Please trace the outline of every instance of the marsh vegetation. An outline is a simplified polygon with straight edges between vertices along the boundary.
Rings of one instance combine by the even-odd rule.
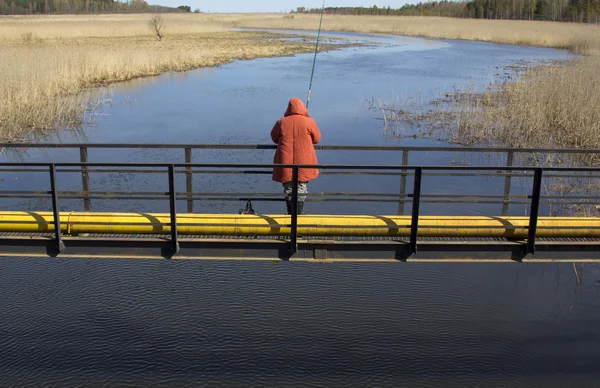
[[[58,16],[0,17],[0,101],[0,140],[5,141],[16,141],[28,138],[33,133],[39,134],[80,125],[90,118],[91,110],[105,102],[107,98],[91,88],[141,77],[152,76],[171,71],[183,71],[195,68],[220,66],[235,60],[248,60],[260,57],[284,56],[315,50],[311,43],[275,39],[272,33],[229,31],[223,25],[194,15],[166,14],[155,20],[155,15]]]

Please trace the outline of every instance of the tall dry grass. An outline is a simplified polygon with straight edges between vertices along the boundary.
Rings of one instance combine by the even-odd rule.
[[[33,33],[44,39],[52,39],[63,38],[67,39],[97,37],[103,38],[114,37],[142,37],[147,36],[151,33],[148,28],[148,22],[153,15],[147,14],[117,14],[113,15],[47,15],[25,16],[0,16],[0,42],[9,40],[18,41],[25,33]],[[206,18],[183,14],[163,14],[166,21],[164,28],[167,35],[193,34],[222,31],[225,27],[220,23],[212,22]]]
[[[521,148],[577,148],[600,149],[600,56],[588,56],[560,65],[534,67],[527,70],[516,81],[496,84],[483,92],[466,89],[454,89],[425,107],[417,102],[423,100],[416,95],[391,101],[372,100],[370,107],[381,111],[390,132],[396,137],[426,137],[464,145],[507,146]],[[596,155],[589,155],[584,159],[574,154],[572,162],[599,164],[600,158]]]
[[[461,143],[478,143],[482,144],[497,143],[518,147],[564,147],[600,149],[600,75],[598,71],[600,62],[598,57],[587,57],[565,66],[540,67],[531,69],[516,82],[508,83],[482,93],[462,94],[462,97],[451,99],[448,105],[450,136]]]
[[[194,16],[165,14],[164,39],[159,42],[147,25],[152,15],[10,17],[0,17],[0,137],[0,141],[22,140],[33,131],[38,133],[80,125],[86,117],[85,113],[100,97],[89,91],[95,86],[173,71],[182,71],[198,67],[217,66],[233,60],[286,55],[314,50],[311,45],[260,38],[265,35],[257,32],[229,32],[221,25]]]
[[[0,102],[0,139],[7,140],[23,137],[23,130],[46,130],[80,124],[90,100],[89,87],[153,75],[168,71],[181,71],[198,67],[219,65],[233,60],[275,56],[312,51],[312,45],[259,39],[260,33],[228,31],[233,27],[300,29],[315,29],[318,25],[318,15],[265,15],[165,14],[164,39],[159,43],[148,28],[149,15],[39,16],[0,17]],[[479,122],[493,122],[506,128],[506,133],[517,128],[529,142],[537,142],[536,138],[550,139],[558,145],[594,146],[598,140],[594,135],[599,123],[600,101],[597,95],[600,73],[594,70],[600,67],[600,28],[591,25],[565,23],[409,17],[341,16],[326,15],[323,26],[327,30],[396,34],[451,39],[463,39],[564,48],[587,55],[587,59],[572,62],[568,66],[541,70],[519,83],[509,86],[496,97],[486,96],[487,103],[473,96],[470,110],[484,116],[471,114],[471,127],[476,128]],[[511,139],[489,125],[482,133],[498,139]],[[478,109],[483,106],[496,109]]]
[[[595,25],[576,23],[564,23],[533,21],[492,20],[478,19],[460,19],[436,17],[405,17],[325,15],[323,25],[324,30],[402,35],[446,39],[456,39],[536,46],[568,49],[578,53],[600,52],[600,28]],[[319,24],[319,14],[295,14],[293,19],[285,17],[279,14],[232,15],[215,15],[207,16],[212,22],[229,27],[269,28],[288,29],[316,29]]]

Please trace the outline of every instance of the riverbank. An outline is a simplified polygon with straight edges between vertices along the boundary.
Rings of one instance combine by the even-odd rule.
[[[249,60],[261,57],[284,56],[314,51],[312,43],[277,39],[273,34],[227,31],[223,26],[192,15],[164,15],[163,39],[159,41],[147,25],[153,15],[48,16],[0,17],[0,105],[0,141],[10,141],[24,139],[36,135],[44,135],[57,129],[77,127],[89,119],[90,110],[106,102],[105,97],[89,91],[90,88],[171,71],[183,71],[195,68],[219,66],[235,60]]]
[[[600,28],[595,25],[576,23],[473,19],[460,19],[436,17],[405,17],[324,15],[323,30],[414,36],[441,39],[478,41],[566,49],[579,54],[600,54]],[[222,14],[218,15],[203,16],[212,22],[229,27],[260,28],[314,30],[319,26],[319,15],[311,14],[297,14],[289,15],[275,14],[231,15]]]
[[[383,113],[388,132],[394,137],[402,138],[409,137],[430,138],[468,146],[506,146],[518,148],[577,148],[600,149],[600,76],[598,72],[600,57],[590,56],[558,64],[542,65],[527,69],[514,81],[496,83],[482,91],[471,88],[457,88],[447,91],[427,105],[414,104],[419,99],[412,96],[389,101],[373,99],[369,106]],[[599,164],[600,160],[596,155],[587,155],[586,163]],[[574,154],[577,160],[581,162],[581,155]]]

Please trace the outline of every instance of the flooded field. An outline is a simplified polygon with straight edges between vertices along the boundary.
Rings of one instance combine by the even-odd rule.
[[[597,365],[600,358],[600,271],[594,266],[505,264],[341,264],[144,261],[1,258],[0,265],[0,386],[199,386],[497,386],[593,387],[600,379]],[[70,132],[50,141],[104,143],[268,144],[271,127],[284,112],[289,97],[306,95],[313,56],[301,56],[238,62],[215,69],[167,75],[121,85],[105,90],[112,102],[81,132]],[[368,45],[323,53],[318,59],[310,111],[322,130],[324,145],[404,145],[441,146],[446,144],[423,139],[393,139],[386,134],[380,115],[364,106],[371,96],[422,95],[425,103],[458,84],[480,88],[511,73],[506,66],[569,58],[564,51],[483,43],[349,34],[327,34]],[[281,192],[268,176],[195,176],[194,190],[205,192]],[[310,191],[359,191],[398,192],[398,178],[325,176],[310,184]],[[502,193],[504,178],[437,178],[423,181],[423,193]],[[166,191],[167,179],[129,174],[90,174],[92,189]],[[183,162],[180,150],[89,150],[92,162]],[[195,150],[192,159],[198,163],[271,163],[273,150]],[[318,154],[321,163],[401,164],[400,152],[323,151]],[[503,156],[423,152],[411,154],[410,164],[505,164]],[[306,209],[312,213],[396,214],[397,203],[360,205],[310,203]],[[19,174],[2,172],[0,184],[4,190],[48,190],[47,173]],[[422,208],[425,214],[499,214],[502,205],[467,204],[459,207],[433,203]],[[79,161],[79,149],[3,154],[3,160],[52,161]],[[165,211],[169,203],[94,201],[95,211]],[[4,210],[50,210],[49,200],[2,200]],[[237,212],[242,203],[198,203],[197,212]],[[81,176],[62,172],[59,182],[60,190],[80,190]],[[256,205],[260,213],[281,213],[283,204],[263,203]],[[62,211],[82,210],[81,200],[61,200]],[[515,193],[528,191],[527,182],[515,185]],[[516,206],[510,212],[522,216],[525,210]]]

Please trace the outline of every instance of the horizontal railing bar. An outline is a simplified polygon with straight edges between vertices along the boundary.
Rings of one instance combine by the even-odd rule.
[[[163,170],[135,169],[87,169],[86,172],[91,173],[134,173],[155,174],[168,174],[168,171]],[[81,173],[83,169],[57,169],[57,172],[64,173]],[[178,172],[176,173],[184,174],[184,172]]]
[[[359,170],[409,170],[422,169],[432,171],[495,171],[532,171],[540,169],[536,167],[518,166],[437,166],[427,165],[423,166],[411,165],[404,166],[402,165],[325,165],[319,164],[311,165],[257,164],[185,164],[141,163],[50,163],[40,163],[11,162],[7,163],[0,163],[0,166],[22,167],[35,166],[47,166],[54,165],[58,167],[131,167],[154,168],[158,167],[167,168],[172,165],[176,168],[187,168],[191,167],[202,168],[263,168],[267,169],[280,168],[320,169]],[[541,170],[548,172],[557,171],[600,172],[600,167],[545,167]]]
[[[493,178],[509,176],[513,178],[532,178],[534,173],[505,173],[501,172],[493,173],[455,173],[450,171],[445,173],[423,173],[423,176],[432,177],[491,177]],[[320,173],[323,175],[374,175],[397,176],[414,176],[414,173],[410,172],[401,173],[389,172],[351,172],[341,171],[337,172],[325,171]],[[552,174],[547,174],[546,177],[557,178],[561,177],[574,178],[600,178],[600,175],[596,175],[556,174],[549,172]],[[218,171],[212,171],[208,173],[221,173]]]
[[[83,196],[92,194],[96,196],[125,196],[134,195],[139,196],[143,195],[152,196],[169,196],[168,192],[153,192],[101,191],[85,192],[87,191],[59,191],[58,194],[64,196],[79,195]],[[315,192],[303,194],[303,196],[312,197],[343,196],[368,197],[386,197],[399,198],[412,197],[412,194],[382,193],[341,192]],[[209,196],[216,197],[220,196],[225,197],[253,196],[258,197],[267,197],[279,194],[277,193],[230,193],[208,192],[177,192],[177,196],[196,197]],[[420,196],[423,198],[437,198],[441,197],[448,198],[500,198],[504,199],[504,195],[452,194],[424,194]],[[23,191],[1,190],[0,195],[7,194],[22,195],[51,194],[51,191]],[[593,199],[598,198],[595,196],[543,196],[540,198]],[[511,198],[529,198],[532,196],[524,195],[512,195]]]
[[[316,192],[312,193],[301,194],[304,196],[311,197],[343,196],[368,197],[388,197],[397,198],[412,197],[412,194],[384,193],[354,192]],[[177,192],[177,196],[209,196],[216,197],[220,196],[227,197],[251,196],[262,197],[267,197],[277,195],[279,193],[231,193],[209,192]],[[470,194],[424,194],[420,196],[423,198],[437,198],[441,197],[450,198],[500,198],[504,199],[504,195]],[[94,191],[93,195],[146,195],[153,196],[170,195],[166,192],[122,192]],[[4,193],[11,194],[51,194],[47,191],[0,191],[0,194]],[[543,196],[540,198],[556,198],[579,199],[593,199],[598,198],[595,196]],[[59,194],[69,195],[73,194],[80,195],[86,195],[92,192],[72,191],[58,191]],[[512,195],[511,198],[521,198],[526,199],[532,197],[527,195]],[[281,194],[282,198],[285,195]]]
[[[598,196],[594,195],[587,196],[565,195],[543,195],[539,198],[546,199],[597,199],[600,205],[600,199],[598,199]],[[514,198],[520,197],[532,199],[530,195],[526,196],[517,196],[511,195],[511,198],[516,197]]]
[[[177,174],[188,174],[191,172],[197,174],[247,174],[268,175],[272,174],[272,171],[264,170],[266,171],[238,170],[220,170],[206,171],[198,170],[186,171],[180,170],[174,172]],[[94,173],[132,173],[155,174],[166,174],[169,172],[161,170],[117,169],[89,169],[85,172]],[[81,173],[83,169],[60,169],[56,172],[67,173]],[[19,172],[23,171],[32,172],[47,172],[44,170],[5,170],[8,172]],[[5,171],[0,168],[0,172]]]
[[[176,197],[177,200],[211,201],[216,202],[235,202],[251,200],[257,202],[281,202],[285,201],[285,197],[272,198],[262,197],[201,197],[195,196],[181,195]],[[166,197],[146,196],[106,196],[92,194],[88,195],[63,195],[59,196],[60,199],[69,200],[93,199],[96,200],[127,200],[164,201]],[[398,200],[348,198],[334,198],[324,199],[307,199],[306,202],[370,202],[397,203],[404,200],[396,199]],[[29,195],[25,196],[9,195],[4,195],[0,194],[0,198],[11,199],[46,199],[51,197],[48,195]]]
[[[447,203],[451,204],[453,203],[492,204],[500,204],[505,203],[521,205],[529,205],[531,201],[480,201],[472,200],[474,201],[452,200],[424,200],[420,202],[427,203]],[[596,205],[600,204],[600,201],[596,202],[574,201],[547,201],[540,201],[540,204],[553,205]],[[397,202],[396,200],[391,202]]]
[[[39,173],[48,173],[48,169],[28,169],[22,168],[18,169],[12,168],[13,169],[9,168],[3,169],[5,168],[0,168],[0,173],[24,172]],[[73,172],[80,172],[83,170],[79,169],[77,170],[73,170]]]
[[[131,196],[146,196],[150,197],[163,196],[169,196],[168,192],[157,192],[97,191],[59,191],[58,194],[62,197],[87,196],[92,195],[96,197],[122,197],[127,198]],[[338,197],[342,196],[355,197],[410,198],[414,195],[410,194],[382,193],[340,192],[315,192],[303,194],[303,196],[309,197]],[[230,197],[234,198],[251,196],[256,197],[267,197],[277,195],[279,193],[230,193],[208,192],[177,192],[176,196],[185,196],[185,198],[226,197]],[[439,198],[462,199],[460,198],[505,199],[504,195],[478,194],[453,194],[438,193],[434,194],[422,194],[421,198]],[[568,195],[542,195],[541,199],[595,200],[599,198],[595,195],[584,196]],[[0,190],[0,195],[50,195],[51,191],[42,190],[38,191]],[[511,195],[510,198],[515,199],[531,199],[531,195]]]
[[[455,173],[451,171],[444,173],[423,173],[423,176],[432,177],[490,177],[494,178],[501,177],[505,177],[509,176],[513,178],[533,178],[533,173],[506,173],[502,172],[492,173]],[[389,172],[351,172],[341,171],[337,172],[325,171],[320,173],[323,175],[375,175],[398,176],[414,176],[414,173],[410,172],[401,173]],[[548,171],[549,174],[546,174],[546,178],[578,178],[599,179],[600,175],[580,174],[557,174],[552,171]],[[217,170],[215,173],[219,173]]]
[[[188,195],[175,197],[179,201],[191,200],[198,201],[227,202],[235,202],[251,200],[257,202],[283,202],[286,198],[244,197],[190,197]],[[165,197],[131,196],[100,196],[92,194],[91,195],[69,196],[60,195],[59,199],[70,200],[93,199],[98,200],[127,200],[164,201]],[[305,202],[353,202],[376,203],[401,203],[412,202],[412,199],[373,199],[351,198],[327,198],[315,199],[307,198]],[[505,203],[520,205],[530,205],[529,201],[515,201],[463,200],[450,200],[422,200],[421,203],[442,204],[491,204],[495,205]],[[597,206],[600,202],[564,201],[541,201],[540,204],[551,205],[576,205]],[[0,195],[0,198],[7,199],[49,199],[50,195],[29,195],[25,196],[9,195]]]
[[[76,191],[59,191],[58,194],[63,198],[86,198],[91,195],[95,198],[105,197],[124,198],[130,198],[134,196],[141,198],[150,198],[158,196],[168,196],[168,192],[128,192],[120,191],[116,192],[106,191],[96,191],[92,192]],[[413,194],[379,193],[341,192],[316,192],[303,194],[307,197],[338,197],[342,196],[355,197],[361,197],[406,198],[411,198]],[[190,193],[182,192],[177,193],[178,198],[184,196],[189,199],[212,198],[232,198],[247,197],[251,196],[257,198],[277,195],[277,193],[225,193],[203,192],[199,193],[195,192]],[[472,194],[450,194],[438,193],[436,194],[424,194],[420,196],[423,198],[438,198],[461,199],[461,198],[504,199],[504,195]],[[598,197],[594,195],[587,196],[565,195],[544,195],[539,198],[544,199],[594,200],[597,200]],[[51,191],[25,191],[3,190],[0,195],[4,197],[11,195],[23,195],[27,196],[36,195],[50,195]],[[531,199],[531,195],[511,195],[510,198],[515,199]]]
[[[450,171],[446,173],[423,173],[423,176],[434,177],[491,177],[493,178],[510,176],[514,178],[531,178],[534,174],[496,173],[455,173]],[[414,176],[414,173],[379,172],[327,171],[323,171],[320,175],[358,175],[381,176]],[[129,173],[152,174],[167,174],[167,171],[159,170],[141,170],[119,169],[88,169],[86,173]],[[236,174],[259,175],[271,175],[272,171],[216,170],[209,171],[201,170],[191,170],[195,174]],[[553,174],[550,170],[545,179],[552,178],[575,178],[600,179],[600,175]],[[0,172],[9,172],[13,173],[18,172],[47,173],[47,169],[0,169]],[[83,169],[57,169],[57,172],[64,173],[81,173]],[[186,171],[175,171],[176,174],[186,174]]]
[[[512,152],[517,153],[547,153],[558,154],[562,153],[575,154],[600,154],[600,150],[596,149],[566,148],[552,149],[554,148],[524,148],[486,147],[437,147],[415,146],[364,146],[342,145],[314,145],[315,149],[325,151],[332,150],[343,151],[400,151],[455,152],[500,153]],[[0,147],[15,149],[21,148],[40,149],[64,148],[113,149],[181,149],[189,148],[193,149],[238,150],[254,150],[258,149],[273,150],[278,146],[274,144],[140,144],[106,143],[93,144],[79,143],[0,143]]]
[[[230,170],[193,170],[189,171],[174,171],[178,174],[186,174],[190,173],[197,174],[242,174],[271,175],[272,171]],[[331,171],[321,172],[321,175],[374,175],[397,176],[414,176],[414,173],[409,173],[369,172],[341,171],[337,172]],[[423,176],[439,177],[448,176],[458,176],[473,177],[477,176],[486,177],[503,177],[509,174],[504,173],[487,174],[475,173],[450,173],[424,173]],[[125,170],[103,169],[90,169],[85,172],[94,173],[136,173],[159,174],[166,174],[167,172],[160,170]],[[14,170],[16,169],[4,170],[0,169],[0,172],[46,172],[46,170]],[[57,172],[66,173],[64,172],[81,173],[82,169],[61,169]],[[510,174],[513,177],[530,177],[530,174]],[[574,177],[581,177],[580,174]]]
[[[93,194],[88,195],[60,195],[59,199],[70,200],[92,199],[99,200],[135,200],[158,201],[164,201],[166,197],[146,196],[105,196]],[[260,202],[265,202],[284,201],[285,197],[277,198],[268,198],[260,197],[256,198],[244,197],[190,197],[186,195],[176,197],[177,200],[213,201],[220,201],[224,202],[235,201],[233,202],[250,200]],[[49,199],[51,195],[4,195],[0,194],[0,198],[7,199]],[[398,200],[370,200],[373,202],[398,202]],[[346,201],[343,199],[333,199],[329,200],[323,200],[320,202],[325,202]],[[317,201],[309,200],[309,202],[319,202]],[[356,201],[360,201],[358,198]]]
[[[277,195],[280,193],[230,193],[208,192],[176,192],[178,196],[194,197],[201,196],[211,196],[216,197],[218,196],[229,197],[250,196],[265,197]],[[303,194],[303,196],[315,196],[319,197],[324,196],[368,196],[391,197],[404,197],[403,195],[392,193],[375,193],[333,192],[316,192]],[[93,191],[94,195],[155,195],[170,195],[166,192],[113,192]],[[23,191],[0,191],[0,194],[6,193],[9,194],[33,194],[50,193],[45,191],[33,191],[29,192]],[[58,194],[70,195],[74,194],[79,195],[87,195],[93,192],[72,191],[59,191]],[[281,197],[283,198],[285,194],[281,193]]]
[[[162,200],[166,199],[163,197],[133,196],[97,196],[93,194],[89,195],[79,195],[75,196],[67,195],[60,195],[58,198],[68,200],[90,199],[107,200]],[[0,198],[11,199],[45,199],[50,198],[50,195],[4,195],[0,194]]]
[[[343,193],[332,193],[323,192],[301,194],[309,198],[314,197],[339,197],[343,196],[354,197],[376,197],[400,199],[401,198],[412,198],[413,194],[403,194],[369,193],[355,193],[351,192]],[[198,193],[192,193],[178,192],[177,196],[188,198],[221,197],[232,198],[253,196],[258,198],[263,197],[275,196],[279,193],[212,193],[208,192]],[[91,194],[105,196],[134,195],[163,196],[168,196],[168,193],[158,192],[95,192],[58,192],[62,195],[87,195]],[[459,199],[463,198],[468,199],[504,199],[504,195],[482,195],[460,194],[423,194],[420,198],[438,198]],[[596,196],[573,196],[549,195],[539,197],[542,199],[557,199],[580,200],[597,200],[600,205],[600,199]],[[510,199],[531,199],[531,195],[511,195]],[[31,192],[31,194],[37,194],[44,193],[51,194],[48,192]],[[13,193],[0,191],[0,194],[6,193],[15,194],[20,194],[17,192]],[[282,193],[281,198],[285,197]]]
[[[147,195],[151,196],[164,195],[170,195],[165,192],[111,192],[93,191],[94,195]],[[21,194],[25,195],[32,194],[30,195],[39,194],[51,194],[51,191],[13,191],[7,190],[5,191],[0,191],[0,194]],[[76,191],[58,191],[58,194],[67,195],[88,195],[93,192]]]

